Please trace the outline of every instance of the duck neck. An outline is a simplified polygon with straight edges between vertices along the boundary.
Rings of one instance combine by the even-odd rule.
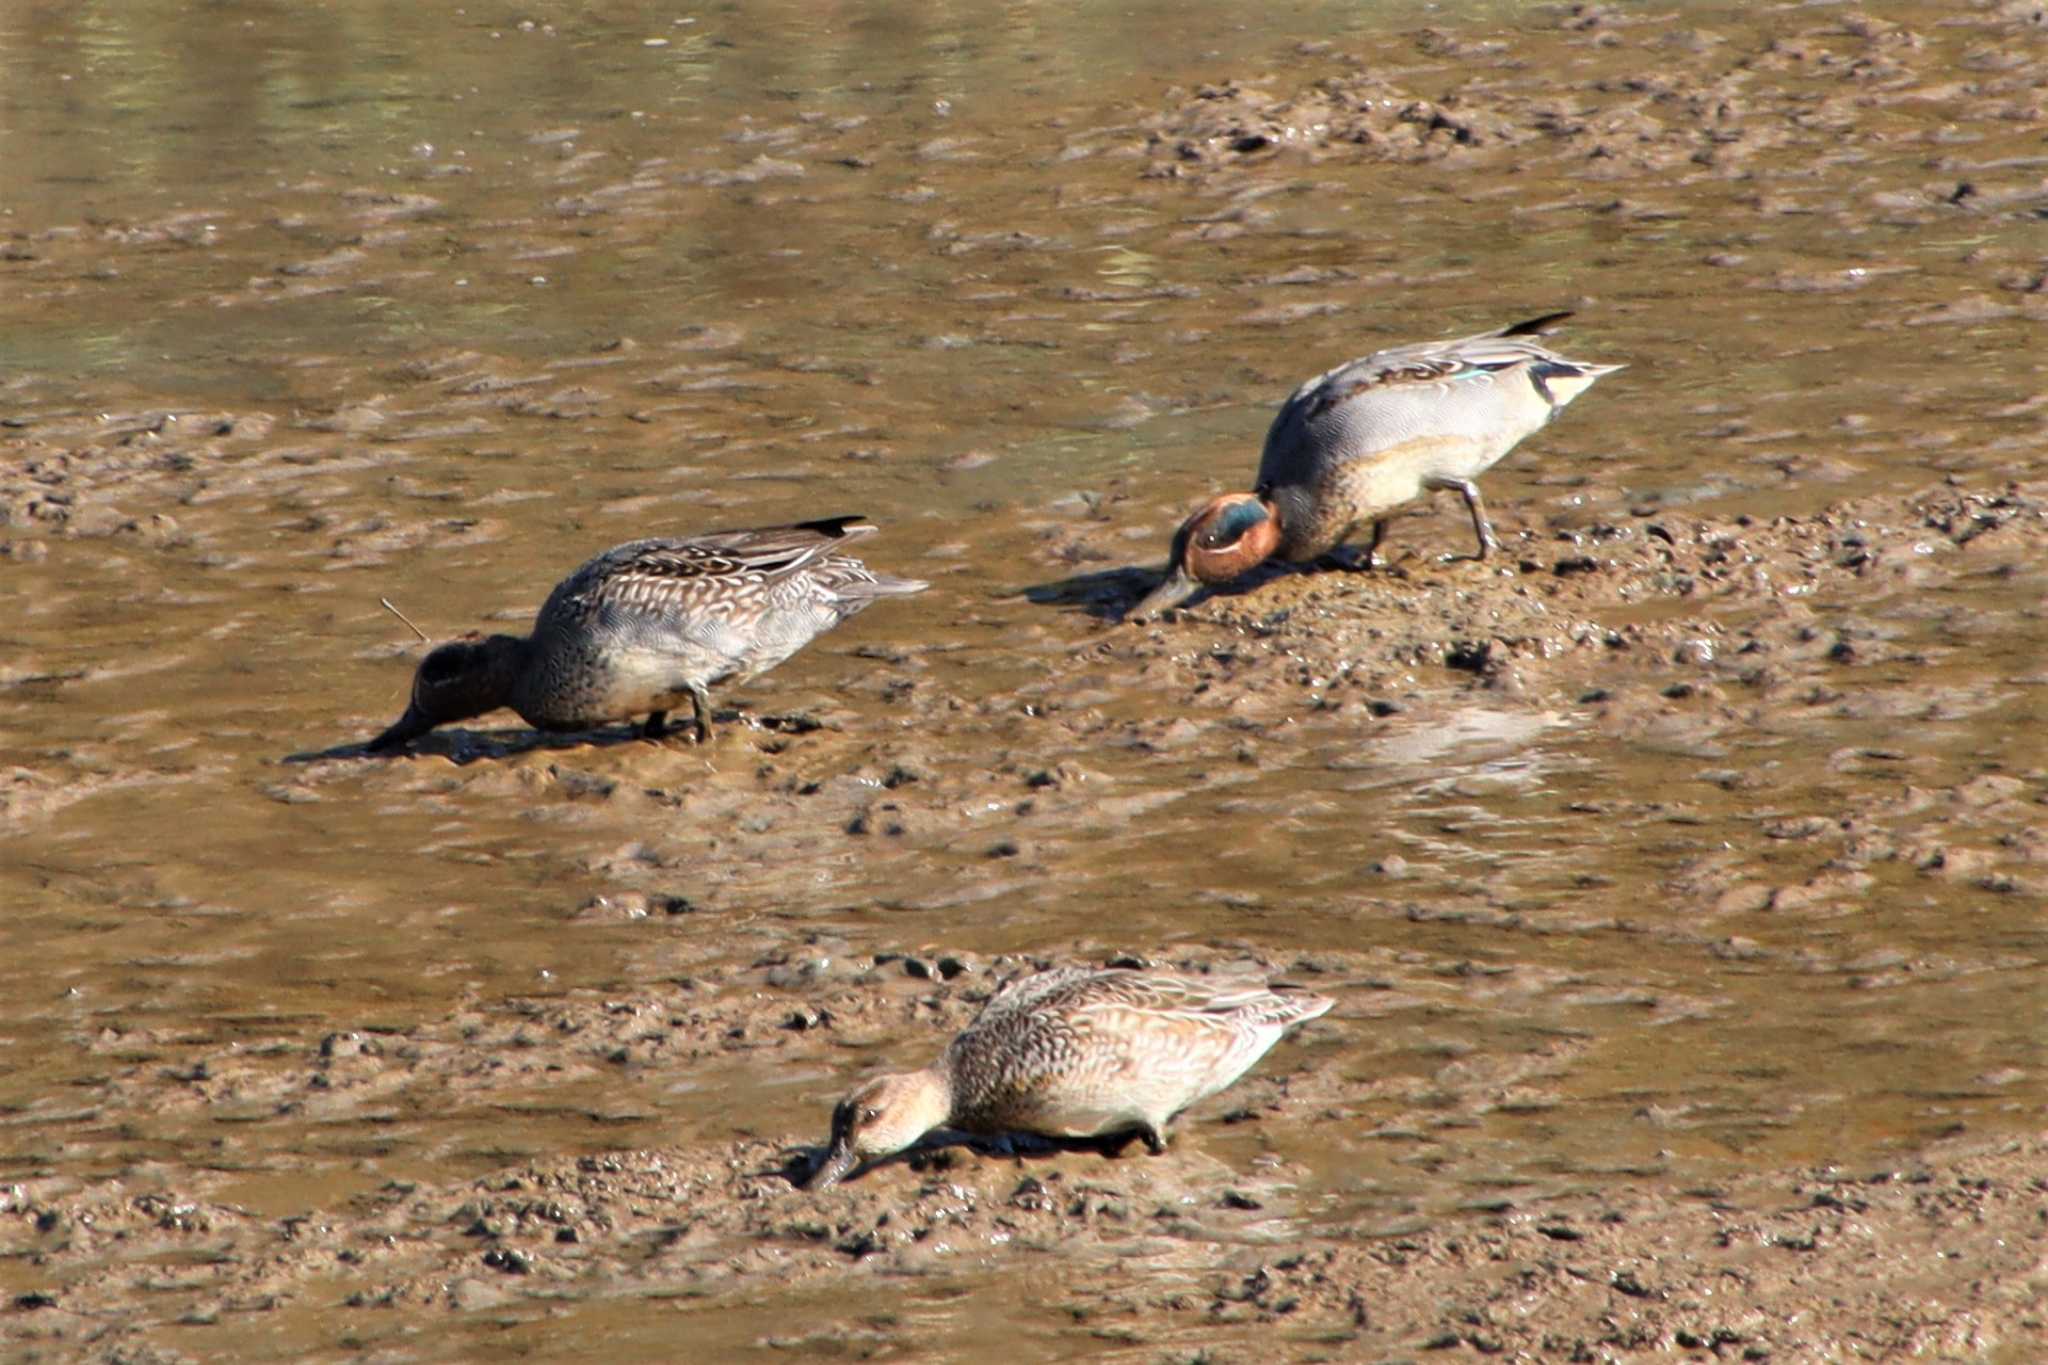
[[[920,1110],[919,1116],[926,1124],[926,1130],[947,1125],[953,1120],[961,1093],[955,1082],[953,1053],[950,1048],[945,1056],[919,1073],[920,1082],[917,1088]]]
[[[473,699],[476,709],[470,714],[481,715],[498,708],[508,706],[524,714],[521,704],[522,683],[531,675],[532,642],[529,637],[494,634],[482,641],[482,662]]]
[[[1259,495],[1266,504],[1278,535],[1278,543],[1273,553],[1274,557],[1290,561],[1312,558],[1323,551],[1307,544],[1315,529],[1315,502],[1310,490],[1298,485],[1288,485],[1268,490],[1261,490]]]

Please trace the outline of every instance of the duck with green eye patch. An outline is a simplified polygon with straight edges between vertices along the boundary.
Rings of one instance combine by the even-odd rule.
[[[1533,339],[1571,315],[1562,311],[1472,337],[1389,348],[1351,362],[1303,384],[1280,408],[1266,437],[1254,492],[1224,494],[1204,504],[1177,530],[1164,580],[1129,612],[1126,619],[1143,620],[1208,588],[1228,583],[1270,558],[1306,563],[1328,555],[1367,522],[1374,528],[1363,567],[1375,567],[1388,513],[1430,490],[1453,489],[1465,500],[1482,560],[1499,547],[1474,480],[1602,377],[1624,367],[1571,361]]]

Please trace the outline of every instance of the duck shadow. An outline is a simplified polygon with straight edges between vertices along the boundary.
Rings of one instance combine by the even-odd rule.
[[[386,751],[372,751],[369,740],[354,741],[315,751],[303,751],[284,755],[279,761],[287,765],[342,760],[388,761],[413,756],[440,756],[461,767],[483,760],[502,760],[533,752],[646,745],[670,749],[680,753],[714,750],[721,732],[733,727],[783,736],[795,736],[829,728],[824,721],[799,713],[760,716],[738,711],[714,712],[711,744],[700,746],[688,737],[688,725],[673,726],[667,736],[647,738],[639,722],[576,731],[546,732],[524,727],[482,731],[456,726],[443,727]]]
[[[986,1159],[1009,1159],[1021,1167],[1030,1159],[1044,1159],[1073,1153],[1120,1159],[1134,1146],[1144,1152],[1143,1139],[1136,1130],[1104,1136],[1081,1138],[1059,1138],[1023,1133],[993,1137],[939,1128],[905,1151],[861,1163],[837,1183],[850,1184],[865,1178],[871,1171],[902,1164],[921,1174],[939,1174],[963,1165],[966,1155]],[[793,1188],[805,1189],[829,1154],[829,1145],[802,1145],[785,1149],[780,1155],[782,1164],[756,1174],[786,1179]]]
[[[1022,595],[1034,604],[1077,607],[1088,615],[1109,623],[1122,620],[1126,612],[1157,584],[1160,575],[1154,570],[1127,567],[1088,573],[1023,588]]]
[[[1034,604],[1077,607],[1088,615],[1111,625],[1126,620],[1130,610],[1162,580],[1156,569],[1127,567],[1088,573],[1025,587],[1021,594]],[[1249,594],[1277,579],[1313,569],[1270,563],[1258,566],[1228,584],[1209,587],[1167,610],[1183,610],[1217,598],[1226,600]]]

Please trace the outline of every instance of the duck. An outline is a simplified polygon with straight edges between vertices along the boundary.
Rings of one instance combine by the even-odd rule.
[[[1387,348],[1349,362],[1304,383],[1282,404],[1267,433],[1254,490],[1212,497],[1176,530],[1164,579],[1127,614],[1132,621],[1146,619],[1206,588],[1228,583],[1273,556],[1300,564],[1325,558],[1368,521],[1373,531],[1361,568],[1376,568],[1389,512],[1431,490],[1454,490],[1465,500],[1482,560],[1500,548],[1474,480],[1601,378],[1626,366],[1568,360],[1536,339],[1574,314],[1562,310],[1473,336]]]
[[[405,714],[365,746],[372,754],[393,751],[437,727],[507,707],[543,732],[578,730],[644,715],[643,736],[658,740],[668,736],[667,713],[687,698],[693,705],[693,739],[701,745],[712,737],[708,687],[759,676],[879,599],[920,593],[928,583],[875,573],[843,548],[878,529],[862,516],[841,516],[780,526],[628,541],[594,556],[553,588],[527,636],[471,634],[432,649],[419,664]]]
[[[835,1107],[828,1150],[807,1181],[811,1189],[828,1189],[863,1164],[906,1149],[937,1127],[990,1136],[1025,1134],[1054,1139],[1103,1139],[1104,1150],[1115,1152],[1138,1139],[1155,1155],[1166,1151],[1165,1129],[1175,1115],[1233,1084],[1291,1029],[1330,1010],[1331,998],[1256,978],[1208,976],[1150,968],[1067,966],[1014,978],[1002,987],[932,1065],[920,1070],[877,1077],[860,1086]]]

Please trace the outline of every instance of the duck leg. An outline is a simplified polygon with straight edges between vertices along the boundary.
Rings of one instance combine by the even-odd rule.
[[[1378,552],[1386,531],[1386,520],[1377,518],[1373,524],[1372,537],[1365,551],[1363,559],[1363,567],[1369,570],[1375,570],[1379,567]]]
[[[1344,555],[1343,548],[1357,524],[1346,528],[1334,547],[1315,562],[1317,568],[1332,571],[1354,572],[1373,571],[1379,567],[1377,552],[1385,533],[1385,520],[1374,520],[1372,539],[1361,556],[1354,560]]]
[[[1483,561],[1491,553],[1501,548],[1485,514],[1483,503],[1476,484],[1469,479],[1449,478],[1435,478],[1424,481],[1424,487],[1433,490],[1454,490],[1461,494],[1470,514],[1479,545],[1475,558]]]
[[[652,741],[660,741],[668,732],[666,720],[667,715],[666,711],[654,711],[649,714],[641,730],[642,738]]]
[[[711,735],[711,712],[708,694],[703,685],[692,683],[687,685],[693,701],[693,716],[696,733],[696,743],[701,745],[709,743]]]

